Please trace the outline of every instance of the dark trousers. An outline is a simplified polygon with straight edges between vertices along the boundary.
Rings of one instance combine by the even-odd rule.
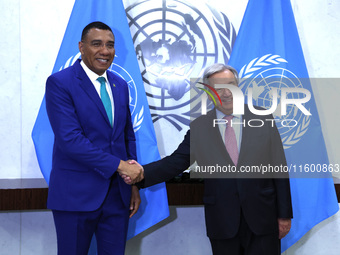
[[[129,215],[129,208],[125,206],[121,198],[117,180],[117,177],[112,180],[109,191],[102,205],[97,210],[89,212],[78,212],[62,211],[52,210],[56,228],[57,236],[58,255],[87,255],[93,234],[95,234],[97,242],[98,255],[124,255],[127,232]]]
[[[213,255],[277,255],[281,254],[281,249],[280,240],[278,237],[278,232],[270,235],[256,235],[251,231],[241,212],[241,218],[239,230],[236,236],[232,238],[228,239],[210,239]]]

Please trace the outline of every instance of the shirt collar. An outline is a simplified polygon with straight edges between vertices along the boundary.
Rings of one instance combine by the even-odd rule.
[[[80,64],[91,81],[92,83],[96,83],[94,82],[96,81],[98,77],[103,77],[107,80],[105,81],[108,82],[107,76],[107,72],[106,71],[100,76],[88,68],[86,64],[81,60]]]
[[[226,115],[216,108],[215,107],[216,113],[217,120],[218,119],[223,119]],[[236,118],[241,119],[241,115],[231,114],[232,115]]]

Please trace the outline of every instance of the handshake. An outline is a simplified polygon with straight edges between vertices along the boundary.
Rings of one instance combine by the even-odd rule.
[[[129,160],[125,161],[121,160],[117,170],[119,174],[124,180],[127,184],[134,184],[144,179],[144,170],[143,168],[137,161],[133,160]]]

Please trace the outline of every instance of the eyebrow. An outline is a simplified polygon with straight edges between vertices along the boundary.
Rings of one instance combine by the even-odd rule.
[[[100,42],[101,44],[102,40],[96,39],[95,39],[91,41],[91,43],[98,42]],[[114,45],[115,41],[109,41],[106,43],[113,43]]]

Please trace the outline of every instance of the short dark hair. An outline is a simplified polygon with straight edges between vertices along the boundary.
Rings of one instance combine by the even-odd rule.
[[[208,78],[214,74],[228,70],[233,73],[234,76],[237,83],[238,85],[239,83],[239,77],[238,73],[236,69],[228,65],[226,65],[219,63],[217,63],[210,66],[209,66],[204,70],[203,79],[205,83],[208,83]]]
[[[102,22],[96,21],[91,23],[90,23],[83,29],[81,37],[81,41],[84,41],[86,36],[88,33],[90,29],[94,28],[102,30],[107,30],[113,33],[111,28],[109,26]]]

